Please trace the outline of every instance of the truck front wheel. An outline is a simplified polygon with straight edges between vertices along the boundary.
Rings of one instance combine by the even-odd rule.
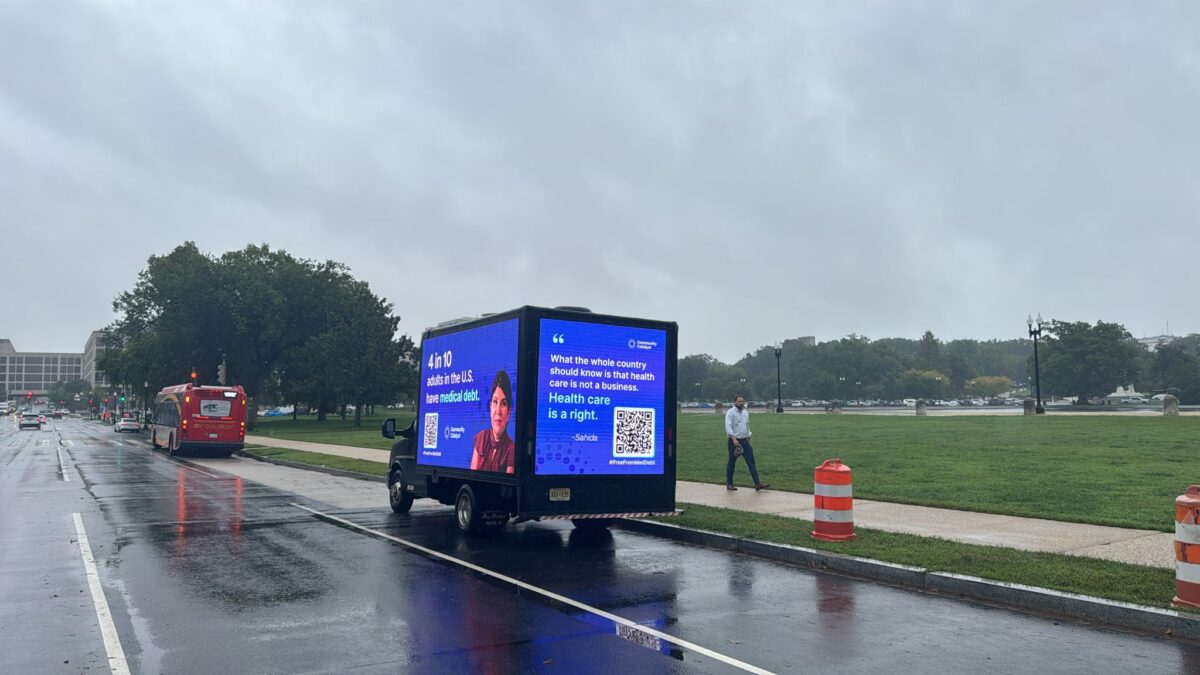
[[[465,484],[459,489],[455,502],[456,522],[461,531],[468,534],[473,534],[479,531],[481,526],[480,513],[475,493],[471,486]]]
[[[409,513],[414,500],[414,495],[404,489],[404,477],[402,471],[398,468],[391,470],[388,479],[389,500],[391,509],[394,513],[400,514]]]

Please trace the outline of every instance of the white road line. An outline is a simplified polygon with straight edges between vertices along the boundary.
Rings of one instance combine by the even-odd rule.
[[[70,480],[65,464],[62,452],[61,447],[56,449],[60,465],[60,469],[63,481],[66,482]]]
[[[108,664],[111,672],[115,675],[127,675],[129,671],[124,652],[106,601],[80,513],[76,512],[73,516],[81,553],[92,598],[100,625],[102,637],[108,657]]]
[[[704,655],[736,668],[752,673],[767,674],[771,672],[649,627],[516,579],[425,547],[420,545],[353,522],[333,515],[321,512],[297,503],[290,503],[295,507],[309,512],[320,518],[336,522],[372,535],[398,543],[423,553],[499,580],[522,589],[536,593],[555,601],[592,614],[637,631],[651,635],[661,640]]]

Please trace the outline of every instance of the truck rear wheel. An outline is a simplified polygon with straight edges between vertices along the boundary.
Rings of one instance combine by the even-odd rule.
[[[475,493],[471,486],[464,484],[458,491],[455,503],[456,523],[461,531],[468,534],[473,534],[481,530],[481,522],[479,506]]]
[[[409,513],[414,500],[414,495],[404,489],[404,478],[403,473],[399,468],[395,468],[389,475],[388,479],[389,499],[391,510],[395,513],[400,514]]]
[[[594,518],[590,519],[572,519],[572,523],[574,527],[583,531],[599,531],[607,529],[612,524],[612,519],[606,518]]]

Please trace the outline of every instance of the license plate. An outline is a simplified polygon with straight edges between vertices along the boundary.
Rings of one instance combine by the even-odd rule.
[[[570,501],[570,488],[551,488],[549,491],[549,500],[553,502],[561,502]]]
[[[210,433],[209,436],[209,438],[214,439],[218,438],[218,434],[214,433]]]
[[[616,632],[618,636],[642,646],[650,649],[657,650],[661,650],[661,641],[656,637],[637,628],[624,625],[618,624],[616,628]]]

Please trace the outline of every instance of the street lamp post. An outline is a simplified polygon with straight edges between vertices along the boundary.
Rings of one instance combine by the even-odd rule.
[[[1028,316],[1027,321],[1029,336],[1033,339],[1034,347],[1035,373],[1036,401],[1035,414],[1041,414],[1045,413],[1040,390],[1040,368],[1038,352],[1038,342],[1042,332],[1043,320],[1039,312],[1036,321],[1032,316]]]
[[[844,383],[846,378],[843,376],[838,376],[838,382],[837,391],[835,392],[836,398],[844,401]]]
[[[860,397],[859,395],[858,404],[862,406],[863,398],[863,394],[862,383],[863,382],[859,381],[854,382],[859,390]]]
[[[695,387],[696,393],[695,400],[700,403],[701,386],[701,382],[695,382]]]
[[[782,397],[781,366],[782,347],[779,343],[775,347],[775,354],[777,361],[777,404],[776,413],[783,413]]]

